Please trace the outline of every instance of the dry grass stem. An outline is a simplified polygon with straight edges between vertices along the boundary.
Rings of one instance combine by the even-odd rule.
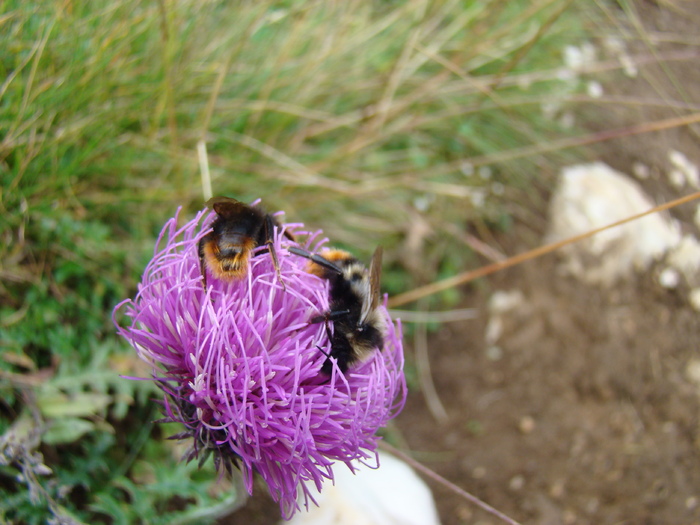
[[[645,212],[628,217],[610,224],[573,237],[539,247],[519,255],[511,257],[507,260],[494,263],[475,270],[464,272],[447,279],[429,284],[395,296],[389,299],[388,304],[389,308],[394,308],[466,283],[479,278],[555,251],[562,247],[579,241],[611,228],[633,221],[650,214],[660,212],[700,198],[700,192],[696,192],[686,196],[655,207]]]

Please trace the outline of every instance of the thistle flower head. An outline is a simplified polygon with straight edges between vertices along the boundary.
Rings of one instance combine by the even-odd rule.
[[[190,458],[214,451],[216,463],[229,468],[233,463],[241,469],[247,491],[252,493],[254,471],[266,482],[273,498],[280,503],[283,517],[288,518],[298,509],[298,492],[308,506],[311,482],[320,491],[324,480],[333,478],[332,465],[339,461],[351,468],[351,461],[374,459],[378,440],[375,432],[402,409],[406,394],[400,324],[394,325],[384,307],[379,308],[387,323],[384,350],[342,374],[336,367],[330,377],[320,372],[331,345],[324,323],[309,323],[310,319],[329,310],[328,282],[307,272],[305,260],[286,251],[292,241],[276,232],[274,240],[283,287],[266,247],[256,247],[245,278],[228,282],[210,278],[203,289],[197,247],[216,215],[204,209],[182,227],[177,226],[180,209],[164,227],[135,297],[116,306],[115,315],[122,312],[129,320],[127,327],[117,326],[118,332],[134,347],[140,358],[152,365],[154,376],[164,393],[163,404],[167,420],[182,422],[194,440]],[[322,243],[318,232],[309,235],[300,224],[283,225],[299,239],[306,238],[306,247],[315,252]]]

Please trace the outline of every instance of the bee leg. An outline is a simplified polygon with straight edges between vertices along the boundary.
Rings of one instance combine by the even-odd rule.
[[[207,284],[206,269],[206,262],[204,250],[204,247],[211,237],[212,236],[208,235],[202,238],[199,242],[198,247],[198,253],[200,264],[200,271],[201,271],[203,287],[206,293]]]
[[[274,247],[273,234],[275,225],[274,224],[274,218],[269,214],[265,216],[265,243],[271,256],[274,267],[279,281],[282,286],[283,291],[286,291],[286,287],[281,275],[280,267],[275,248]]]
[[[330,324],[327,318],[325,321],[325,328],[328,340],[331,348],[331,352],[327,353],[321,347],[317,345],[318,350],[323,354],[326,358],[322,366],[322,371],[330,376],[330,373],[332,366],[330,359],[332,353],[333,345],[333,339],[332,341],[333,334],[331,333]],[[329,376],[329,382],[330,378]]]
[[[326,381],[324,381],[324,385],[330,382],[332,377],[333,363],[331,359],[331,353],[326,353],[321,347],[317,345],[317,349],[326,357],[324,361],[321,368],[321,373],[327,377]]]
[[[331,356],[329,355],[324,362],[321,368],[321,373],[329,378],[326,381],[330,382],[333,372],[334,365],[334,361],[331,360]],[[337,365],[337,358],[334,358],[335,361]],[[340,369],[341,374],[343,369]]]
[[[319,255],[311,253],[307,251],[297,247],[292,246],[288,248],[289,252],[300,256],[308,259],[314,263],[322,267],[332,271],[338,274],[342,274],[342,270],[336,265]]]
[[[346,309],[347,310],[341,310],[329,311],[326,315],[326,317],[328,321],[332,321],[343,317],[348,315],[351,311]]]
[[[326,322],[326,327],[328,322],[341,318],[349,314],[351,312],[347,310],[341,310],[329,311],[321,315],[313,317],[310,321],[311,324],[323,322]]]
[[[330,356],[330,354],[329,354],[322,349],[319,345],[317,345],[317,349],[328,359]]]

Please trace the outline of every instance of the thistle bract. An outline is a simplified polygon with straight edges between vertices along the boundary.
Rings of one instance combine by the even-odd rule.
[[[332,465],[340,461],[352,469],[350,462],[357,459],[374,463],[378,438],[375,432],[402,409],[406,395],[400,325],[392,323],[385,308],[380,307],[388,325],[384,350],[342,374],[336,367],[330,377],[319,372],[331,348],[324,323],[309,323],[310,319],[328,310],[328,282],[306,272],[306,260],[285,250],[294,242],[276,232],[274,242],[284,286],[279,280],[267,248],[257,247],[245,278],[228,282],[209,278],[206,292],[202,284],[197,245],[216,215],[204,209],[185,225],[178,227],[179,210],[162,231],[135,298],[118,304],[114,314],[125,314],[129,324],[117,330],[153,368],[153,375],[164,393],[163,404],[166,419],[183,423],[193,440],[190,458],[213,452],[218,466],[236,465],[242,471],[247,492],[252,493],[254,471],[266,481],[273,499],[280,503],[282,514],[287,519],[298,509],[297,492],[306,504],[313,499],[306,487],[311,483],[320,491],[324,480],[333,478]],[[283,224],[313,252],[323,243],[318,232],[310,234],[299,224]]]

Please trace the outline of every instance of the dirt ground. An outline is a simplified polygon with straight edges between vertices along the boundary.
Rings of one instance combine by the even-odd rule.
[[[429,339],[430,361],[438,395],[448,411],[449,421],[439,424],[428,410],[423,393],[411,391],[405,411],[394,422],[417,460],[521,523],[545,525],[570,524],[700,524],[700,385],[690,371],[700,358],[700,323],[687,298],[687,287],[669,291],[658,284],[658,268],[634,274],[608,291],[557,273],[557,255],[550,255],[489,277],[486,284],[467,291],[467,305],[480,310],[478,319],[445,325]],[[673,147],[700,164],[700,127],[675,129],[605,142],[592,148],[591,156],[631,175],[635,162],[650,167],[650,177],[640,183],[658,204],[691,192],[668,183],[668,151]],[[608,77],[603,83],[606,94],[661,100],[675,99],[700,105],[700,70],[697,59],[643,66],[637,78]],[[656,51],[689,50],[692,46],[677,42],[697,40],[700,12],[698,2],[634,2],[646,33],[663,38]],[[645,106],[601,106],[582,115],[590,131],[602,131],[685,114],[689,111]],[[483,337],[488,320],[486,305],[493,290],[521,290],[526,303],[507,316],[504,334],[498,342],[501,354],[488,351]],[[495,524],[499,521],[431,481],[443,525]],[[220,523],[276,523],[276,507],[260,489],[247,508]],[[501,243],[500,249],[511,256],[542,244],[530,225],[520,224]],[[700,236],[693,220],[696,203],[671,211],[689,233]],[[650,53],[642,42],[631,52]]]

